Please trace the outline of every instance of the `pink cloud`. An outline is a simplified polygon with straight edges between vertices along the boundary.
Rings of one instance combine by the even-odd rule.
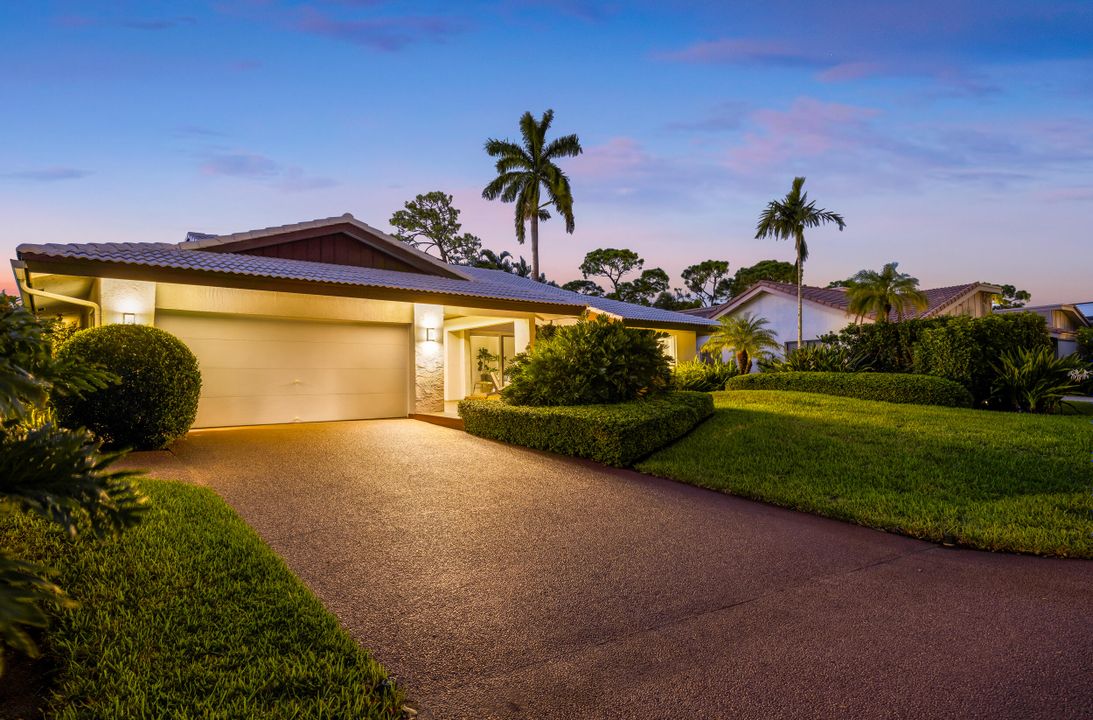
[[[871,62],[843,62],[821,71],[816,78],[822,82],[841,82],[859,79],[881,73],[883,69],[879,63]]]
[[[811,98],[803,97],[795,100],[787,110],[761,109],[749,116],[755,129],[745,135],[743,143],[729,151],[729,162],[735,170],[757,170],[784,163],[790,160],[805,159],[856,146],[864,135],[871,135],[867,123],[880,112],[871,108],[824,102]]]
[[[573,160],[570,165],[572,175],[576,178],[592,180],[601,180],[646,172],[654,160],[635,139],[624,137],[613,137],[604,144],[587,148],[584,153]]]
[[[740,63],[811,64],[820,61],[816,57],[803,52],[795,46],[778,40],[762,40],[743,38],[725,38],[717,40],[698,42],[677,51],[662,54],[661,58],[672,61],[707,64]]]

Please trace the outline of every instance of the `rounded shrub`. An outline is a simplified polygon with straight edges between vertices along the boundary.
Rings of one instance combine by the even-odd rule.
[[[510,384],[503,389],[502,397],[512,405],[546,406],[606,404],[630,401],[666,390],[671,380],[670,362],[660,343],[661,334],[651,330],[626,328],[622,322],[601,315],[591,319],[584,319],[573,325],[560,326],[550,335],[540,334],[532,348],[516,357],[512,367]]]
[[[117,448],[160,449],[186,433],[195,419],[201,385],[201,377],[196,357],[182,341],[163,330],[141,325],[109,325],[78,332],[58,349],[58,358],[72,363],[94,363],[119,377],[121,382],[81,397],[56,397],[54,402],[59,422],[68,428],[86,427],[102,439],[107,446]]]
[[[933,405],[952,407],[970,407],[974,401],[970,392],[959,383],[939,377],[898,373],[795,372],[779,372],[737,376],[728,381],[725,390],[765,390],[796,391],[908,404]]]

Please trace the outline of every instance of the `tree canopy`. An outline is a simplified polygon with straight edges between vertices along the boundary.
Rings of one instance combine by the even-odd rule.
[[[1018,289],[1013,285],[1007,284],[1002,286],[1002,292],[992,296],[992,303],[995,307],[1000,309],[1024,307],[1031,299],[1031,294],[1027,291]]]
[[[757,282],[764,280],[787,283],[796,283],[796,267],[794,263],[770,259],[760,261],[750,266],[739,268],[734,275],[730,284],[730,294],[734,297],[744,293]]]
[[[622,277],[643,267],[644,261],[637,253],[628,249],[600,248],[588,252],[579,268],[584,278],[595,277],[605,277],[611,282],[613,294],[618,295]]]
[[[404,203],[404,208],[395,212],[388,222],[395,230],[395,236],[400,240],[426,252],[433,251],[445,262],[467,265],[474,264],[478,259],[482,242],[479,238],[469,233],[460,233],[461,227],[459,220],[460,210],[454,207],[452,196],[440,191],[433,191],[423,194],[419,194],[412,200]]]
[[[687,289],[706,306],[712,306],[725,302],[731,294],[732,281],[729,275],[729,265],[727,261],[710,259],[687,267],[682,271],[681,276]]]

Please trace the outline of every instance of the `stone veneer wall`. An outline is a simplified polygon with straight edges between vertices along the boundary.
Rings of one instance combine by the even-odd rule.
[[[444,308],[440,305],[431,305],[414,303],[414,370],[415,392],[413,413],[444,412],[444,335],[443,324]],[[426,331],[429,327],[435,330],[436,341],[426,341]]]

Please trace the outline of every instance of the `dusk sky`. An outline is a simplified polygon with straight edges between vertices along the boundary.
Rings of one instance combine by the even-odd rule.
[[[843,213],[848,229],[814,231],[805,282],[820,285],[893,260],[928,287],[978,281],[1011,283],[1031,291],[1034,303],[1093,301],[1093,1],[750,2],[687,3],[495,2],[393,3],[363,0],[221,0],[217,2],[4,2],[0,7],[0,137],[0,252],[11,258],[18,242],[181,241],[188,230],[227,233],[347,213],[386,231],[391,214],[416,194],[439,189],[454,194],[466,230],[482,237],[486,247],[531,256],[512,236],[512,206],[479,198],[494,169],[481,147],[487,136],[516,138],[519,114],[555,109],[555,134],[576,132],[586,149],[583,157],[563,162],[574,183],[576,233],[567,236],[557,219],[543,226],[541,255],[547,277],[563,282],[576,278],[583,253],[598,247],[629,247],[677,278],[682,267],[709,258],[726,259],[733,270],[765,258],[793,259],[792,245],[753,239],[756,218],[767,200],[785,194],[797,174],[820,206]],[[5,268],[0,285],[10,292],[14,282]]]

